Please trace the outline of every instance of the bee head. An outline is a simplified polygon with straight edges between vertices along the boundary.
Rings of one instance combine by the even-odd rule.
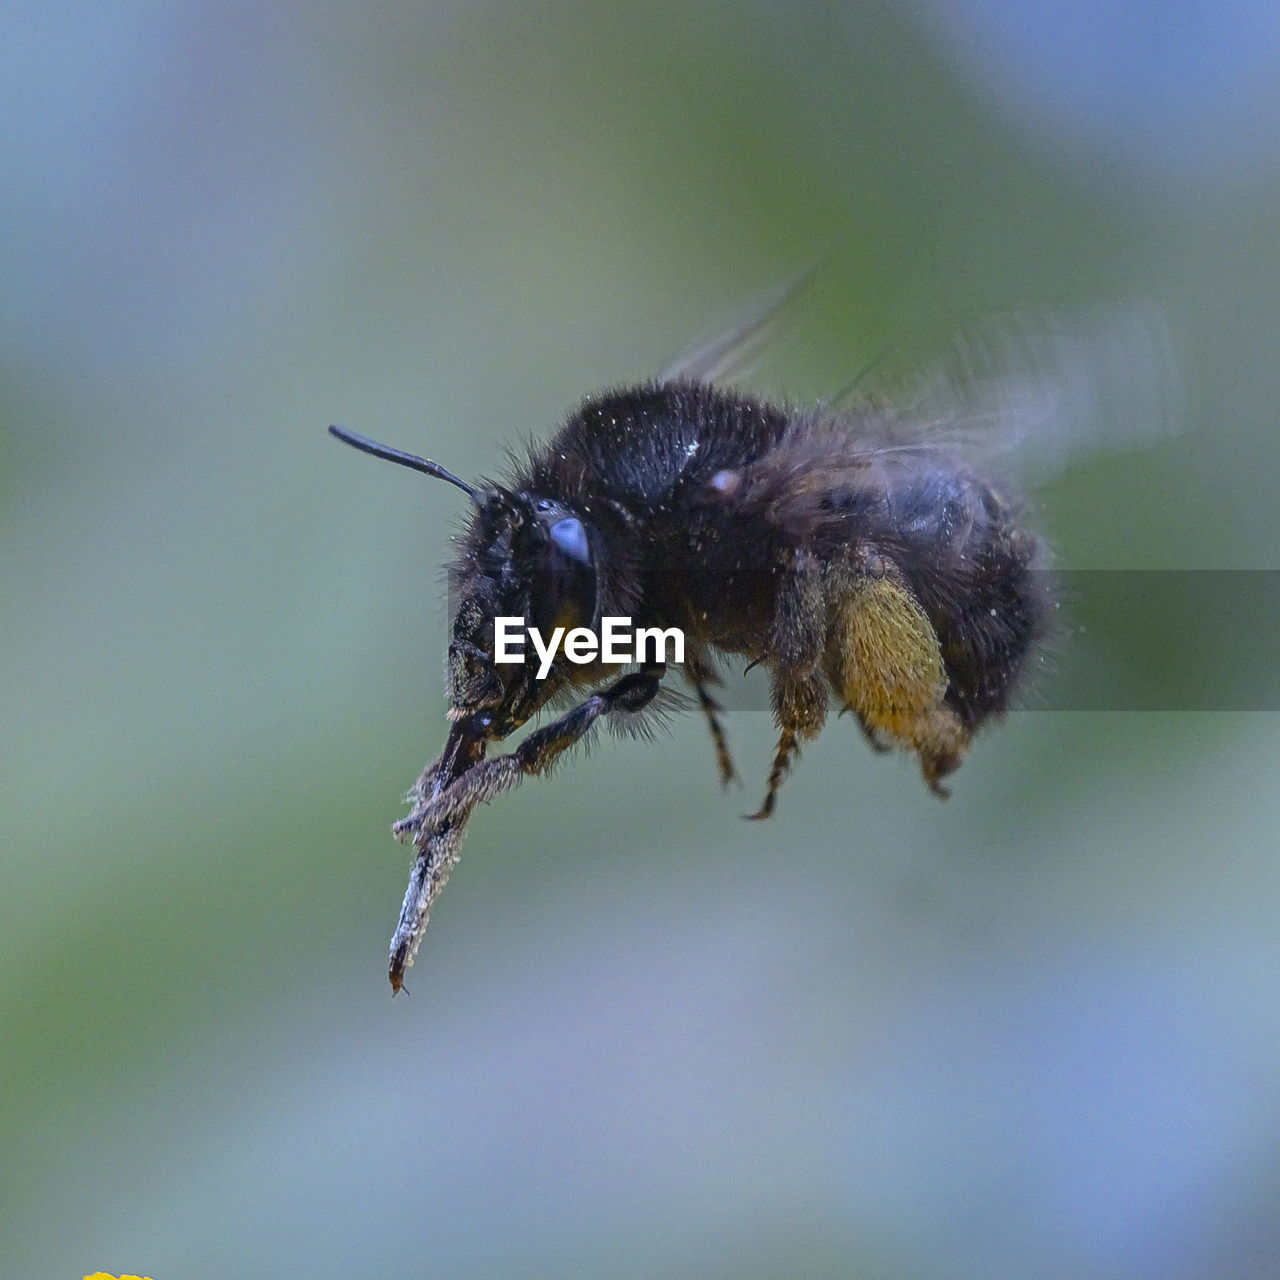
[[[454,719],[482,709],[492,715],[494,737],[506,736],[538,710],[563,684],[562,668],[556,663],[544,679],[537,679],[539,660],[524,631],[534,626],[548,643],[557,628],[596,627],[600,618],[600,581],[597,564],[598,534],[587,520],[556,500],[494,486],[478,491],[475,512],[461,542],[461,553],[449,571],[453,620],[448,660],[447,690]],[[519,634],[523,640],[524,660],[498,662],[495,621],[499,618],[519,620],[507,624],[508,634]]]
[[[484,712],[493,738],[504,737],[525,722],[564,682],[555,665],[543,681],[535,678],[539,665],[531,646],[526,646],[524,661],[497,662],[495,627],[496,618],[519,619],[519,632],[532,625],[549,641],[556,628],[594,627],[600,618],[600,586],[597,568],[598,534],[582,516],[550,498],[493,485],[471,486],[433,462],[390,448],[340,427],[330,426],[330,433],[359,450],[444,480],[465,492],[475,508],[468,528],[461,540],[461,552],[449,571],[453,635],[448,650],[447,687],[451,719],[458,720]]]

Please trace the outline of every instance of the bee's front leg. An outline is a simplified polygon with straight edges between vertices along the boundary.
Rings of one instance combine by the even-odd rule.
[[[457,824],[465,820],[477,803],[490,801],[519,784],[525,776],[545,773],[564,752],[581,741],[600,718],[614,712],[638,712],[657,695],[666,665],[659,665],[626,674],[606,689],[596,693],[552,723],[530,733],[512,753],[479,762],[441,792],[425,801],[403,825],[416,831],[419,843],[428,832],[438,831],[446,824]]]

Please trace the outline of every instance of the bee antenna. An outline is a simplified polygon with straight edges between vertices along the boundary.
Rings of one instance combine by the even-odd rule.
[[[447,482],[461,489],[475,503],[480,504],[480,492],[435,462],[391,448],[338,425],[330,425],[328,430],[331,435],[357,449],[378,458],[394,462]]]

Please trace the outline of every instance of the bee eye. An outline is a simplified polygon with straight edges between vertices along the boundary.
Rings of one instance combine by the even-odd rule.
[[[532,587],[533,623],[546,636],[557,627],[590,626],[595,620],[597,601],[597,581],[588,533],[582,521],[574,517],[564,517],[549,527],[547,540],[540,549]]]

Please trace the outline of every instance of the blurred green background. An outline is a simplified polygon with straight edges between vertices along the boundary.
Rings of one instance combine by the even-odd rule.
[[[384,954],[409,863],[387,834],[404,789],[442,742],[443,561],[459,495],[355,456],[323,434],[336,420],[475,476],[594,388],[642,377],[794,269],[836,249],[818,317],[772,389],[805,397],[838,385],[890,339],[954,316],[1142,295],[1165,307],[1184,347],[1184,433],[1152,450],[1090,457],[1037,494],[1041,521],[1068,567],[1276,569],[1280,396],[1280,19],[1273,4],[916,0],[884,5],[155,4],[13,6],[0,59],[4,173],[0,401],[1,607],[0,1276],[60,1280],[98,1270],[185,1277],[1240,1277],[1270,1274],[1280,1240],[1280,871],[1274,713],[1020,713],[978,745],[944,807],[927,796],[910,761],[873,757],[844,720],[808,751],[771,824],[743,824],[772,749],[768,716],[744,712],[729,726],[747,790],[722,796],[703,724],[688,717],[656,746],[613,744],[480,813],[402,999],[390,1000]],[[1221,611],[1205,676],[1276,646]],[[1156,616],[1108,663],[1158,672],[1174,639]]]

